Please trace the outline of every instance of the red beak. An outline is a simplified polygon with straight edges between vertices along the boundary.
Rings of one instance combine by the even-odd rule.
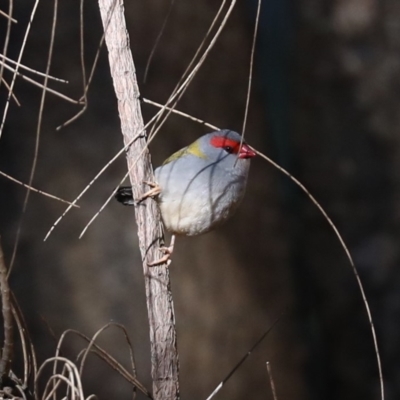
[[[243,144],[239,152],[239,153],[238,157],[242,159],[246,159],[255,157],[256,156],[256,152],[251,149],[247,144],[243,143]]]

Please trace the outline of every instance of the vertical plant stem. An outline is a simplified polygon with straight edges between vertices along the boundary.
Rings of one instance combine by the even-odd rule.
[[[8,377],[10,370],[13,353],[13,320],[11,308],[10,289],[8,284],[7,271],[5,263],[3,251],[0,242],[0,283],[2,306],[2,310],[4,325],[4,344],[2,350],[0,362],[0,385],[3,386],[4,378]]]
[[[175,318],[169,276],[169,271],[166,264],[153,267],[147,266],[150,262],[160,257],[159,248],[163,241],[163,236],[159,210],[155,200],[147,199],[144,204],[134,208],[138,230],[139,242],[143,265],[150,331],[152,373],[153,383],[153,395],[155,400],[168,400],[179,399],[179,384],[178,380],[179,368],[175,324]],[[125,22],[123,0],[98,0],[105,34],[105,39],[108,51],[111,74],[117,99],[122,132],[125,144],[129,143],[137,134],[143,132],[143,135],[133,142],[127,153],[127,159],[134,198],[138,198],[147,190],[142,181],[154,181],[149,151],[146,148],[146,139],[143,131],[144,125],[139,102],[139,91],[134,64],[129,44],[129,38]]]

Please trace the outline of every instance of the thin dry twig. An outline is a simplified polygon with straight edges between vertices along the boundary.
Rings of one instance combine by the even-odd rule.
[[[3,51],[3,52],[4,57],[7,53],[10,36],[11,30],[11,26],[12,22],[10,18],[9,18],[7,22],[7,27],[6,34],[4,42]],[[13,6],[13,1],[9,1],[9,6],[8,13],[7,15],[11,17],[12,16]],[[0,78],[4,77],[3,76],[4,68],[3,64],[0,64]],[[0,79],[0,87],[1,85],[2,79]],[[1,139],[1,134],[0,137]]]
[[[192,81],[202,65],[211,51],[227,22],[236,4],[236,0],[232,0],[216,32],[212,38],[209,44],[202,55],[197,63],[192,70],[183,81],[176,90],[175,89],[167,101],[166,100],[165,106],[171,106],[171,108],[175,108],[175,107],[189,86],[190,82]],[[155,122],[152,130],[149,135],[150,138],[155,135],[160,129],[165,122],[169,115],[170,115],[171,111],[168,111],[164,119],[157,126],[158,120],[162,119],[164,112],[164,108],[161,115]],[[171,105],[172,101],[174,103]]]
[[[141,98],[143,102],[154,106],[161,109],[166,108],[164,109],[169,110],[173,113],[182,116],[200,124],[210,128],[212,129],[219,130],[219,128],[200,119],[194,117],[188,114],[172,108],[168,107],[164,105],[145,98]]]
[[[168,11],[165,17],[159,33],[154,44],[150,54],[147,61],[144,74],[143,83],[145,84],[147,80],[148,73],[152,59],[154,55],[165,29],[171,13],[175,2],[175,0],[171,0],[170,3]]]
[[[211,400],[222,388],[226,383],[233,375],[246,360],[263,341],[276,325],[280,321],[281,317],[278,317],[273,323],[262,335],[249,350],[232,369],[227,375],[217,386],[211,394],[207,398],[207,400]]]
[[[27,400],[27,398],[24,390],[20,385],[16,385],[15,387],[17,390],[20,396],[20,399]],[[17,397],[15,400],[19,400]]]
[[[161,107],[161,111],[149,135],[150,138],[154,136],[161,128],[183,95],[187,87],[198,71],[201,65],[208,55],[225,25],[235,4],[233,0],[218,30],[210,42],[209,45],[204,52],[202,56],[191,72],[190,71],[198,56],[205,45],[219,18],[226,4],[226,0],[223,0],[205,36],[202,40],[190,62],[186,68],[165,104]],[[158,122],[163,116],[165,110],[169,111],[159,125]],[[167,106],[171,104],[171,108]]]
[[[348,259],[359,288],[367,314],[373,341],[377,364],[380,384],[381,400],[385,400],[384,389],[384,385],[382,368],[381,359],[376,332],[370,308],[362,282],[354,263],[353,259],[338,229],[322,206],[302,183],[282,167],[280,166],[268,157],[254,148],[250,146],[255,152],[288,177],[301,189],[318,209],[331,227],[345,252]]]
[[[48,197],[63,203],[68,204],[74,207],[80,208],[80,206],[72,203],[68,201],[40,190],[33,187],[20,181],[5,173],[1,171],[0,170],[0,175],[1,175],[10,180],[32,191],[43,195],[44,196]]]
[[[278,400],[277,396],[274,382],[272,374],[272,369],[268,360],[266,363],[266,367],[269,380],[271,388],[271,391],[273,396],[273,400]]]
[[[65,331],[61,336],[58,342],[55,356],[58,357],[60,354],[61,348],[67,336],[68,335],[73,334],[78,336],[90,344],[90,345],[80,353],[86,353],[90,351],[107,363],[112,368],[131,384],[136,387],[145,395],[151,399],[152,397],[150,393],[146,388],[136,377],[136,370],[134,362],[133,349],[125,327],[116,323],[109,323],[100,329],[95,335],[96,337],[106,329],[111,327],[115,327],[122,330],[129,348],[132,367],[132,373],[129,373],[120,363],[101,347],[95,343],[93,338],[91,339],[80,332],[72,329]],[[56,373],[56,368],[57,361],[54,361],[53,373]],[[80,368],[80,374],[81,376],[84,363],[83,359]],[[91,349],[92,346],[95,350]],[[81,357],[79,354],[78,359]]]
[[[36,387],[40,377],[47,365],[52,364],[56,362],[63,362],[63,368],[61,373],[54,373],[46,382],[45,388],[43,394],[42,399],[46,400],[50,398],[56,391],[60,386],[61,382],[64,382],[67,386],[67,392],[69,391],[73,395],[77,395],[78,400],[84,400],[83,389],[78,369],[74,363],[66,358],[59,356],[55,357],[52,357],[45,360],[38,370],[35,379]],[[67,377],[63,377],[66,373]]]
[[[127,341],[130,352],[130,356],[134,371],[136,370],[134,359],[133,350],[129,337],[125,328],[123,325],[115,323],[109,323],[104,326],[98,330],[88,342],[89,342],[87,347],[82,354],[82,358],[79,370],[81,377],[83,374],[83,369],[87,358],[89,353],[92,349],[94,347],[100,351],[100,347],[96,345],[96,341],[99,336],[106,330],[112,327],[116,327],[122,330],[125,336],[125,340]]]
[[[6,87],[9,92],[10,94],[11,92],[11,96],[13,100],[14,100],[17,105],[18,106],[20,107],[21,105],[16,96],[11,90],[11,88],[8,84],[6,80],[2,77],[1,80]]]
[[[28,386],[28,382],[31,372],[34,377],[37,370],[36,356],[32,341],[29,336],[29,332],[23,315],[16,298],[11,291],[12,299],[12,309],[13,317],[17,326],[20,339],[21,348],[22,348],[24,371],[24,379],[21,385],[25,388],[29,387]]]
[[[205,45],[219,18],[226,4],[227,0],[223,0],[210,26],[202,40],[190,62],[179,80],[177,84],[172,92],[173,95],[182,82],[186,77],[190,70],[192,66],[195,62],[198,57],[198,56]]]
[[[0,10],[0,15],[3,16],[8,19],[12,22],[14,23],[18,23],[18,21],[6,13],[4,11]]]
[[[105,171],[115,160],[129,148],[129,146],[143,134],[143,132],[139,132],[136,136],[132,138],[130,142],[129,142],[117,153],[113,157],[96,175],[82,191],[72,202],[60,216],[53,224],[49,230],[44,238],[45,242],[51,234],[55,228],[65,216],[72,208],[82,197],[90,188],[95,182]]]
[[[6,69],[11,71],[12,72],[17,76],[22,78],[24,80],[44,90],[65,100],[71,103],[76,104],[81,104],[80,100],[75,100],[57,91],[45,86],[42,84],[18,72],[13,68],[6,64],[0,61],[0,65]]]
[[[83,106],[81,110],[68,120],[61,125],[56,128],[57,131],[64,127],[68,125],[80,117],[86,110],[88,106],[87,91],[86,69],[85,65],[84,46],[84,14],[83,12],[84,0],[80,0],[80,55],[82,78],[83,94],[79,101],[83,102]]]
[[[165,104],[161,107],[161,111],[158,116],[149,135],[150,139],[158,132],[167,119],[182,96],[189,84],[191,80],[195,75],[214,45],[226,22],[235,4],[233,2],[228,10],[226,15],[219,29],[212,39],[213,43],[210,43],[208,47],[203,54],[204,59],[199,61],[193,70],[197,69],[189,80],[190,81],[185,80],[188,76],[192,67],[206,43],[218,20],[223,10],[227,0],[223,0],[205,36],[202,40],[190,62],[186,68]],[[165,110],[169,111],[161,123],[158,124],[158,122],[163,116]],[[181,90],[185,88],[181,94],[177,92]],[[167,106],[175,100],[171,107]],[[157,123],[158,126],[156,130]]]
[[[84,58],[84,34],[83,27],[84,23],[83,12],[83,0],[81,0],[80,17],[80,31],[81,53],[81,64],[83,81],[84,85],[83,90],[83,94],[80,99],[80,101],[83,101],[84,107],[72,117],[57,127],[56,130],[60,130],[66,126],[70,124],[79,118],[86,110],[88,105],[88,101],[87,94],[89,90],[90,85],[92,81],[99,57],[101,49],[104,43],[105,37],[104,31],[100,40],[89,76],[89,77],[86,83],[86,72]],[[106,25],[108,27],[109,20]],[[106,27],[105,31],[108,29]]]
[[[8,111],[9,106],[10,102],[11,94],[13,91],[15,82],[19,67],[23,54],[27,40],[29,34],[33,19],[35,15],[39,0],[36,0],[31,13],[30,19],[27,26],[24,37],[19,54],[17,62],[11,83],[9,92],[3,113],[2,121],[0,127],[0,138],[1,138]],[[4,52],[4,57],[7,54]],[[5,69],[8,67],[4,65]],[[12,3],[12,1],[9,2]],[[11,264],[10,267],[11,269]]]
[[[79,236],[79,240],[83,237],[87,230],[97,218],[105,208],[108,204],[114,197],[119,187],[128,177],[132,168],[136,167],[136,162],[129,167],[129,169],[117,186],[111,193],[107,199],[102,205],[100,208],[93,216],[85,226],[81,232]],[[143,154],[145,150],[144,148],[142,154]],[[136,159],[139,160],[139,157]]]
[[[242,146],[244,141],[245,131],[247,123],[248,112],[249,108],[249,104],[251,95],[251,91],[253,72],[254,59],[256,42],[257,34],[258,30],[260,13],[261,7],[261,0],[258,0],[258,3],[256,16],[253,36],[251,52],[250,61],[249,73],[248,78],[248,86],[246,99],[245,112],[243,122],[242,133],[241,138],[240,149]]]
[[[6,62],[7,62],[13,65],[17,65],[22,69],[26,70],[34,74],[43,77],[47,77],[44,73],[37,71],[15,61],[1,54],[0,55],[0,59],[3,59],[5,63]],[[48,79],[67,84],[69,83],[68,81],[63,79],[54,77],[50,75],[47,75]],[[2,63],[3,61],[0,61]]]
[[[39,147],[43,113],[46,94],[46,90],[43,89],[40,103],[36,133],[34,153],[28,185],[28,186],[19,222],[12,256],[9,269],[10,272],[14,264],[19,242],[22,225],[26,210],[31,190],[29,188],[32,184],[36,169]],[[58,0],[54,0],[54,4],[53,17],[50,41],[44,82],[44,88],[46,88],[48,83],[48,76],[51,64],[53,51],[56,26],[57,20]],[[18,61],[19,62],[22,55],[22,49]],[[27,37],[27,34],[24,39],[24,45]],[[30,26],[32,19],[32,15],[31,17],[29,25]]]
[[[2,247],[0,242],[0,285],[2,305],[2,312],[4,324],[4,342],[1,354],[0,365],[0,386],[3,387],[2,382],[3,384],[5,378],[9,376],[13,354],[13,323],[11,307],[10,290],[7,275],[7,266],[6,268]]]

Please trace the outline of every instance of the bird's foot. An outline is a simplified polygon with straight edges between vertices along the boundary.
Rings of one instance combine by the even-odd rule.
[[[165,254],[160,258],[150,263],[148,263],[148,266],[151,267],[159,265],[166,263],[168,268],[171,263],[171,257],[172,251],[168,250],[171,248],[167,247],[161,247],[159,250]]]
[[[166,263],[168,268],[171,263],[171,259],[170,259],[173,252],[175,240],[175,235],[173,235],[171,239],[171,241],[170,246],[163,246],[158,249],[165,254],[160,258],[150,263],[148,263],[148,266],[151,267],[159,265]]]
[[[143,183],[144,183],[151,187],[151,189],[143,194],[136,202],[136,204],[138,204],[149,197],[154,197],[161,193],[161,187],[156,183],[151,182],[147,181],[143,181]]]

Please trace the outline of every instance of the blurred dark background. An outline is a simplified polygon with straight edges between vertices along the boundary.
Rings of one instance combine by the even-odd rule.
[[[396,0],[263,0],[246,139],[292,172],[309,188],[338,226],[354,258],[372,309],[381,351],[388,400],[400,398],[400,273],[398,268],[400,161],[400,3]],[[266,340],[226,385],[217,399],[272,399],[264,362],[271,363],[279,400],[326,399],[379,399],[379,381],[371,333],[361,295],[347,259],[330,227],[309,200],[287,179],[260,158],[253,161],[247,196],[239,212],[226,226],[204,236],[178,239],[171,269],[181,365],[182,399],[204,399],[275,319],[285,313]],[[63,205],[32,192],[23,221],[20,241],[10,282],[26,318],[40,362],[54,354],[56,342],[48,327],[58,336],[67,328],[75,328],[90,336],[110,320],[125,324],[133,341],[139,378],[151,388],[148,334],[143,279],[132,210],[112,202],[80,241],[78,234],[126,172],[124,157],[115,162],[80,201],[81,208],[68,214],[46,243],[42,241],[47,231],[64,209]],[[81,118],[59,132],[54,129],[80,109],[48,93],[46,100],[34,186],[72,201],[100,169],[123,145],[106,52],[104,48],[89,93],[89,107]],[[150,0],[126,3],[126,15],[142,96],[164,103],[199,45],[221,3],[212,0],[189,2],[177,0],[151,65],[146,85],[142,83],[146,63],[171,2]],[[256,1],[239,1],[220,39],[177,108],[223,128],[242,130]],[[41,91],[19,79],[14,90],[22,106],[12,103],[0,144],[0,170],[27,183],[32,164]],[[77,99],[82,92],[79,52],[79,2],[60,2],[51,74],[69,80],[70,84],[49,83],[55,88]],[[25,194],[22,188],[0,176],[0,234],[8,263],[11,258]],[[154,165],[207,131],[201,126],[172,114],[151,148]],[[45,72],[53,9],[52,2],[40,2],[22,63]],[[85,371],[85,393],[121,399],[131,395],[131,387],[109,368],[92,360]],[[97,2],[85,2],[85,43],[86,65],[91,67],[102,32]],[[7,55],[16,60],[33,4],[14,3],[14,16],[19,22],[13,26]],[[126,364],[129,359],[122,335],[110,329],[102,340],[107,349]],[[73,359],[84,344],[72,336],[65,342],[64,353]],[[3,49],[7,20],[0,16],[0,44]],[[146,121],[156,112],[151,106],[142,105]],[[3,109],[8,91],[1,85],[0,102]],[[17,359],[13,369],[21,371]],[[10,73],[4,72],[5,79],[10,82]]]

